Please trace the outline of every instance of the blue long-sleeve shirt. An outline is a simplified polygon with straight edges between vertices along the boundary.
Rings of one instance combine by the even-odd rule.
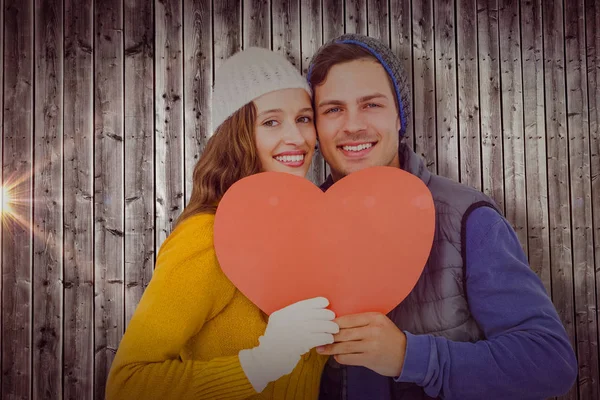
[[[466,226],[466,292],[471,312],[487,339],[473,343],[452,341],[431,335],[416,335],[406,332],[407,346],[403,369],[396,382],[411,382],[423,387],[427,395],[447,399],[541,399],[562,394],[569,390],[577,377],[577,364],[574,352],[562,323],[539,277],[531,270],[514,230],[504,218],[491,208],[481,207],[469,215]],[[355,379],[348,379],[348,400],[355,400],[367,392],[379,399],[388,397],[389,389],[379,375],[365,369],[350,373]]]

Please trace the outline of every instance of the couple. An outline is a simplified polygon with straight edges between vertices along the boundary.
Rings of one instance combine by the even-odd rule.
[[[322,46],[311,62],[307,82],[285,58],[268,50],[251,48],[231,56],[216,73],[212,111],[214,133],[194,171],[192,198],[159,252],[155,272],[123,337],[109,373],[107,399],[427,399],[540,399],[566,393],[577,377],[577,364],[571,344],[553,305],[536,273],[532,272],[515,233],[490,199],[478,191],[430,173],[423,162],[402,140],[410,113],[409,91],[399,59],[382,42],[360,35],[344,35]],[[432,193],[436,209],[436,229],[433,247],[421,278],[407,299],[387,315],[369,313],[335,318],[325,298],[305,299],[267,316],[235,288],[220,269],[213,245],[214,214],[220,198],[235,181],[266,170],[306,176],[314,153],[318,132],[319,148],[332,170],[322,189],[326,190],[341,177],[364,168],[377,165],[398,167],[422,179]],[[411,233],[398,226],[398,240]]]

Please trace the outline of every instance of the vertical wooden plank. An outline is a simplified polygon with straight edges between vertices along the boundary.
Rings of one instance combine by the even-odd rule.
[[[305,77],[307,74],[311,59],[323,42],[322,35],[322,27],[321,0],[303,0],[300,6],[300,11],[301,31],[299,32],[301,43],[301,60],[300,69]],[[311,166],[306,177],[317,185],[321,184],[326,178],[325,162],[321,153],[316,151],[312,160]]]
[[[367,34],[371,37],[378,39],[390,47],[389,12],[389,5],[387,0],[367,0],[367,13],[368,19],[367,30]]]
[[[0,161],[0,248],[0,326],[2,321],[3,311],[3,280],[4,272],[2,260],[3,260],[3,247],[4,223],[5,215],[8,211],[8,203],[9,199],[5,197],[4,174],[4,164]],[[0,122],[4,127],[4,115],[2,111],[4,108],[4,28],[5,24],[4,15],[4,11],[5,7],[4,0],[0,0],[0,88]],[[3,383],[2,354],[1,356],[4,330],[0,327],[0,372],[0,393],[2,393]],[[3,129],[0,135],[0,155],[3,155],[4,133]]]
[[[210,135],[210,115],[212,72],[212,4],[211,0],[196,1],[192,0],[184,0],[183,6],[184,30],[184,94],[185,168],[186,200],[184,204],[188,204],[193,185],[193,170]]]
[[[596,305],[595,303],[598,326],[598,339],[600,343],[600,4],[593,0],[586,0],[586,24],[587,60],[589,112],[590,145],[591,165],[591,184],[595,253]],[[600,361],[600,345],[598,356]]]
[[[478,66],[478,59],[477,38],[477,0],[457,0],[457,38],[458,74],[459,119],[460,169],[461,182],[481,191],[481,154],[479,101]]]
[[[157,0],[155,4],[156,16],[155,67],[156,75],[155,102],[156,114],[155,118],[156,144],[156,247],[157,251],[171,231],[173,222],[179,215],[183,209],[184,193],[184,167],[182,161],[184,157],[183,107],[182,96],[183,98],[182,15],[181,0]]]
[[[93,216],[94,171],[93,78],[94,74],[93,51],[93,0],[65,0],[64,122],[64,305],[64,398],[70,400],[93,399],[94,373],[94,227]]]
[[[519,8],[518,0],[500,0],[499,21],[501,88],[504,168],[505,208],[506,217],[513,227],[525,251],[527,252],[527,227],[525,173],[523,117],[523,101],[521,67],[520,29]]]
[[[412,0],[413,50],[413,96],[414,100],[413,105],[413,123],[415,134],[415,151],[426,160],[428,169],[433,173],[437,173],[437,141],[435,87],[435,66],[433,21],[433,0]]]
[[[218,70],[219,66],[229,57],[242,49],[242,20],[240,2],[235,0],[213,1],[214,10],[213,15],[214,27],[213,25],[214,37],[213,43],[214,47],[214,62],[213,71]]]
[[[594,244],[592,226],[591,182],[590,171],[590,141],[588,119],[588,103],[586,57],[585,15],[584,0],[564,2],[565,20],[564,18],[565,34],[567,123],[569,158],[569,178],[571,186],[571,215],[573,238],[573,266],[577,347],[577,352],[579,367],[579,399],[583,400],[600,398],[599,383],[597,315],[595,310],[596,296],[594,260]]]
[[[95,114],[95,140],[94,144],[95,156],[94,192],[95,214],[95,377],[94,391],[96,398],[104,398],[106,379],[113,359],[124,330],[124,177],[123,74],[123,0],[106,0],[95,4]]]
[[[434,22],[437,29],[434,30],[435,38],[435,45],[436,97],[437,140],[438,152],[438,174],[457,181],[459,181],[459,159],[457,122],[458,118],[457,101],[455,35],[454,31],[455,17],[454,0],[435,1]]]
[[[478,28],[479,62],[480,102],[481,135],[483,191],[495,201],[503,212],[504,210],[504,190],[502,140],[499,56],[498,31],[498,7],[497,0],[478,0]]]
[[[405,73],[408,77],[408,82],[410,89],[411,96],[414,92],[413,79],[412,37],[412,27],[411,0],[402,0],[398,1],[390,1],[390,8],[391,19],[390,28],[390,37],[391,39],[390,46],[392,50],[401,60]],[[412,115],[414,100],[411,98],[411,102],[408,106],[411,111],[411,116],[406,127],[405,140],[409,147],[414,148],[414,115]]]
[[[271,27],[271,0],[244,0],[243,5],[243,38],[244,48],[255,46],[255,47],[272,48]]]
[[[551,288],[548,207],[548,199],[546,157],[546,144],[544,82],[542,32],[542,19],[541,0],[521,1],[522,52],[524,128],[526,159],[527,216],[529,261],[531,267],[541,279],[548,294],[552,293]]]
[[[280,0],[272,4],[272,10],[273,50],[282,54],[295,66],[301,71],[300,20],[300,7],[299,0]]]
[[[33,363],[32,367],[33,383],[33,398],[42,399],[62,399],[62,366],[63,288],[62,284],[63,272],[62,183],[63,88],[62,84],[63,72],[63,9],[61,0],[35,0],[35,81],[34,88],[35,96],[34,168],[36,172],[34,182],[34,197],[36,201],[34,209],[34,229],[35,233],[33,267],[34,272],[33,287]]]
[[[337,0],[322,0],[322,7],[323,19],[322,23],[323,41],[325,43],[337,37],[342,35],[345,31],[344,8]]]
[[[346,33],[356,33],[366,35],[367,33],[367,16],[368,12],[367,5],[367,0],[345,0],[345,19]]]
[[[154,116],[154,77],[153,70],[154,42],[153,3],[145,0],[124,0],[124,67],[125,159],[125,187],[125,325],[129,322],[142,295],[152,276],[154,261],[154,130],[153,122]]]
[[[2,240],[2,263],[3,267],[2,284],[2,393],[5,398],[31,398],[32,373],[31,368],[32,344],[31,340],[32,286],[32,180],[38,178],[33,176],[32,163],[33,115],[33,16],[33,0],[7,0],[5,9],[4,98],[4,130],[3,181],[10,193],[12,214],[4,220],[4,230]]]
[[[571,247],[572,243],[571,235],[569,185],[569,157],[568,150],[565,82],[563,12],[562,0],[548,0],[543,2],[544,61],[545,81],[547,149],[551,262],[552,284],[552,298],[572,343],[574,349],[576,349],[573,302],[573,271]],[[577,399],[577,385],[563,398]]]

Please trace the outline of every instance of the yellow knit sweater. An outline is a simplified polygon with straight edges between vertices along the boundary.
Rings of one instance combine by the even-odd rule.
[[[107,400],[122,399],[161,399],[317,399],[321,374],[327,358],[312,351],[304,355],[292,373],[270,383],[260,395],[254,390],[241,367],[238,357],[239,350],[255,347],[266,328],[267,316],[236,289],[219,267],[213,245],[213,230],[214,216],[205,214],[192,217],[180,223],[163,244],[159,252],[154,274],[140,301],[121,341],[109,374],[106,389]]]

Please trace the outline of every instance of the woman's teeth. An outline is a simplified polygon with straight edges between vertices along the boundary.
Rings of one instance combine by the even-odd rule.
[[[342,146],[342,149],[346,151],[361,151],[368,148],[372,147],[372,143],[365,143],[367,144],[363,144],[356,146]]]
[[[279,156],[275,157],[275,159],[281,162],[299,162],[304,160],[304,155],[295,155],[291,156]]]

